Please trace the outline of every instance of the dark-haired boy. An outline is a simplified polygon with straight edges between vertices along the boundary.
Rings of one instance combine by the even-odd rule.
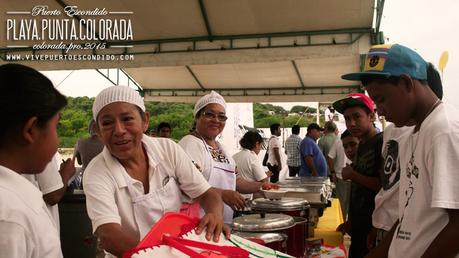
[[[332,179],[336,185],[335,191],[338,198],[340,202],[341,209],[344,221],[346,221],[349,208],[349,204],[351,188],[351,181],[342,179],[342,169],[349,164],[351,164],[354,159],[358,146],[359,142],[358,138],[352,136],[348,130],[345,130],[341,135],[341,139],[337,139],[331,149],[328,155],[328,163],[330,168],[333,168],[332,173]]]
[[[368,253],[367,242],[367,237],[372,227],[372,213],[374,209],[374,199],[381,186],[379,177],[382,166],[381,152],[382,142],[382,134],[378,133],[373,125],[375,115],[372,100],[364,94],[358,93],[348,94],[348,97],[334,102],[333,106],[336,110],[344,115],[347,130],[355,137],[359,138],[360,142],[352,166],[346,166],[342,171],[342,176],[344,180],[349,179],[352,181],[351,186],[351,193],[348,220],[345,227],[350,228],[351,242],[349,253],[349,257],[354,258],[364,257]]]
[[[442,103],[435,93],[435,87],[430,86],[431,81],[427,78],[433,67],[418,54],[409,48],[396,44],[394,45],[380,45],[372,47],[367,55],[363,72],[344,75],[344,79],[361,81],[376,104],[379,112],[398,127],[414,122],[415,126],[412,132],[400,142],[400,165],[401,169],[399,205],[399,223],[395,225],[380,245],[372,251],[371,257],[403,257],[407,258],[416,257],[457,257],[459,252],[457,241],[459,237],[459,192],[456,188],[459,184],[459,174],[457,170],[459,166],[459,150],[456,145],[459,140],[459,114],[458,110],[449,105]]]

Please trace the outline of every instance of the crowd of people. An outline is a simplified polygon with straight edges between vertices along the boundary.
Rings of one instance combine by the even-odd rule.
[[[271,136],[267,143],[266,167],[257,159],[265,140],[257,132],[248,131],[240,140],[241,151],[232,155],[218,139],[226,124],[226,101],[214,90],[194,103],[194,128],[177,143],[169,139],[172,128],[168,123],[161,123],[151,136],[147,135],[150,116],[139,93],[128,87],[111,86],[98,93],[93,104],[89,138],[80,140],[75,149],[75,157],[61,162],[57,153],[59,112],[66,104],[66,98],[58,92],[47,78],[34,69],[18,64],[0,65],[0,112],[3,116],[0,132],[0,205],[0,254],[6,257],[62,257],[59,236],[59,222],[48,209],[59,201],[75,171],[74,158],[82,166],[82,184],[86,198],[87,212],[107,257],[118,257],[138,244],[165,212],[174,211],[201,218],[197,233],[203,233],[208,240],[218,241],[221,235],[229,236],[234,211],[244,209],[247,199],[262,189],[276,188],[281,169],[287,165],[290,177],[330,177],[336,185],[335,194],[340,200],[345,222],[336,229],[351,236],[350,257],[457,257],[459,249],[455,242],[459,234],[459,192],[454,190],[459,181],[459,152],[455,146],[459,139],[459,116],[457,110],[441,100],[443,95],[440,77],[434,67],[411,49],[397,44],[375,46],[370,49],[362,72],[343,75],[343,79],[360,81],[368,94],[354,93],[334,102],[328,109],[330,114],[336,111],[344,116],[347,130],[339,134],[331,114],[322,128],[319,124],[311,123],[304,138],[299,136],[300,126],[292,126],[292,135],[285,141],[286,165],[281,158],[280,124],[270,125]],[[392,123],[381,132],[373,125],[378,114]]]

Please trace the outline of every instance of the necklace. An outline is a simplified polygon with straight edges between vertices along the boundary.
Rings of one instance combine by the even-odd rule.
[[[419,129],[416,130],[416,126],[413,130],[413,131],[410,136],[411,148],[411,156],[409,162],[408,161],[406,172],[407,172],[407,176],[409,179],[412,175],[418,178],[418,174],[419,170],[415,164],[414,154],[420,137],[420,127],[422,126],[422,122],[420,126],[419,124]],[[424,119],[428,117],[433,110],[440,104],[441,104],[441,100],[437,99],[435,103],[431,106]],[[414,139],[416,133],[418,134],[415,140]]]
[[[414,193],[414,180],[413,175],[417,180],[419,176],[419,170],[415,163],[415,158],[414,154],[420,137],[420,130],[422,123],[417,131],[415,126],[410,136],[411,148],[411,156],[409,161],[406,167],[406,176],[408,179],[408,189],[405,191],[406,199],[405,205],[403,211],[398,227],[396,231],[396,236],[401,238],[403,234],[401,230],[403,223],[406,208],[409,204],[412,197]],[[441,103],[441,99],[437,99],[435,103],[431,106],[424,119],[428,117],[433,110]],[[415,139],[414,141],[415,134],[417,134]]]

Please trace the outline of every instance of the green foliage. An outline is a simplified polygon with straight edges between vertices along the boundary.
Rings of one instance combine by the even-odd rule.
[[[316,113],[317,109],[316,108],[303,106],[296,105],[291,108],[290,113],[296,113],[300,114],[305,112],[306,111],[308,113]]]
[[[69,148],[74,147],[79,138],[89,136],[88,130],[88,126],[92,115],[92,104],[95,98],[81,97],[67,97],[68,105],[61,111],[61,115],[58,129],[58,133],[60,141],[60,147]]]
[[[89,136],[88,129],[89,122],[92,117],[92,104],[95,98],[81,97],[76,98],[68,97],[68,104],[62,111],[58,132],[60,140],[60,147],[67,148],[73,148],[78,139]],[[193,125],[193,104],[181,103],[153,102],[146,102],[145,106],[150,115],[149,130],[155,130],[160,122],[168,122],[172,128],[172,138],[177,141],[187,134]],[[311,123],[316,121],[316,117],[306,114],[302,116],[298,115],[287,116],[288,112],[284,108],[270,104],[266,104],[254,103],[253,107],[255,127],[262,128],[267,128],[274,123],[279,123],[283,127],[291,128],[293,125],[298,124],[302,127],[305,127]],[[303,106],[293,106],[291,112],[301,108],[304,110]],[[315,108],[308,108],[306,113],[315,112]],[[321,123],[323,126],[324,120],[321,116]]]
[[[166,122],[170,124],[172,128],[172,138],[177,141],[187,134],[192,127],[193,123],[193,104],[181,103],[150,102],[146,102],[146,108],[150,115],[150,119],[149,130],[156,130],[157,126],[162,122]]]
[[[288,112],[281,107],[269,104],[254,103],[253,109],[254,113],[254,123],[256,128],[269,128],[271,124],[276,123],[281,124],[281,127],[291,128],[293,125],[297,124],[301,127],[307,127],[311,123],[316,122],[316,115],[307,115],[316,112],[315,108],[300,106],[293,106],[289,113],[302,113],[306,110],[308,114],[300,115],[293,115],[287,116]],[[270,111],[274,111],[274,114],[270,115]],[[325,122],[321,121],[321,125]],[[321,120],[325,120],[322,117]]]

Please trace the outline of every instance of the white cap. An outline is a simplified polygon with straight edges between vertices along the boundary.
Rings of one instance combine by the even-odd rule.
[[[198,100],[195,105],[193,113],[194,117],[196,117],[196,114],[203,108],[209,104],[211,104],[213,103],[221,105],[225,110],[226,112],[226,103],[224,99],[221,95],[216,92],[212,90],[210,93],[205,95]]]
[[[96,122],[98,114],[105,106],[115,102],[126,102],[138,106],[141,110],[145,112],[145,107],[144,102],[142,98],[138,92],[132,89],[127,86],[112,86],[107,88],[106,88],[99,93],[96,97],[92,108],[94,121],[95,120]]]

